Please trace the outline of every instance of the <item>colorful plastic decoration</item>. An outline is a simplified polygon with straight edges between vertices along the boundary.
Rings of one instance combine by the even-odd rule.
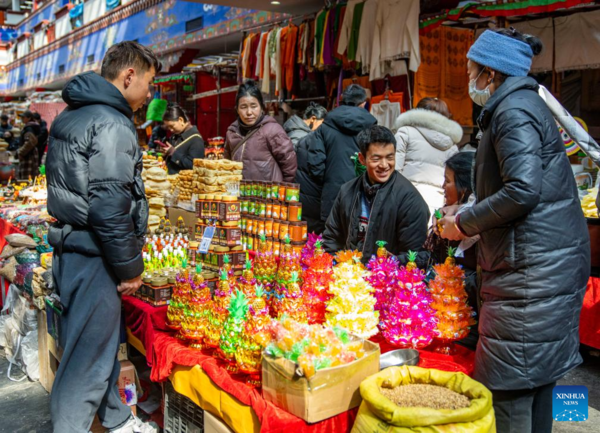
[[[181,324],[181,333],[184,338],[190,342],[190,347],[194,349],[204,349],[208,347],[204,344],[205,335],[208,325],[208,316],[212,302],[210,289],[204,280],[202,273],[201,265],[197,265],[196,272],[190,284],[190,289],[187,304],[185,307],[184,319]]]
[[[441,353],[448,354],[454,353],[454,342],[465,338],[469,332],[469,327],[475,324],[474,312],[467,302],[468,296],[465,290],[464,272],[460,266],[456,265],[454,257],[456,249],[451,247],[448,250],[448,256],[444,264],[433,266],[437,277],[429,283],[429,288],[433,301],[431,305],[435,310],[438,322],[436,330],[438,343],[435,350]]]
[[[326,326],[333,328],[337,326],[345,329],[352,334],[364,339],[367,339],[378,333],[379,314],[374,309],[376,301],[373,295],[374,290],[367,280],[368,272],[360,261],[359,256],[355,254],[345,254],[345,257],[353,257],[350,261],[343,262],[334,267],[334,280],[329,289],[334,296],[327,305]]]
[[[228,310],[233,289],[230,284],[226,269],[221,269],[220,280],[214,294],[212,307],[208,315],[208,324],[205,335],[204,342],[208,348],[217,349],[220,344],[220,337],[223,326],[228,316],[229,312]]]
[[[267,250],[266,236],[261,235],[257,254],[254,261],[254,275],[258,283],[262,284],[268,301],[273,296],[273,287],[277,271],[277,263],[276,258],[272,252]]]
[[[316,241],[312,249],[312,257],[304,257],[303,261],[307,266],[304,272],[302,290],[307,312],[308,324],[321,324],[325,322],[326,304],[331,300],[332,296],[328,289],[333,280],[333,257],[322,249],[322,245],[321,241]]]
[[[242,335],[243,334],[248,313],[248,301],[245,295],[238,289],[232,298],[228,308],[228,315],[223,325],[222,331],[220,335],[220,343],[217,352],[218,356],[227,362],[227,370],[232,373],[238,373],[238,367],[235,361],[235,354],[239,347]]]
[[[371,273],[367,278],[367,280],[375,290],[374,295],[376,299],[375,310],[379,312],[380,326],[380,330],[383,330],[382,326],[386,323],[388,310],[395,297],[399,287],[400,269],[400,265],[396,257],[388,253],[385,247],[386,241],[377,241],[378,248],[376,255],[371,258],[367,266]]]
[[[435,312],[431,306],[432,300],[424,281],[425,273],[417,267],[415,261],[418,253],[409,252],[409,262],[406,267],[401,267],[394,296],[390,302],[381,326],[383,337],[391,344],[400,348],[412,348],[416,349],[428,346],[435,336],[436,322]]]
[[[298,365],[301,373],[308,379],[312,377],[320,370],[349,363],[362,358],[365,354],[362,340],[353,339],[346,330],[338,327],[334,328],[327,328],[320,325],[308,325],[299,323],[288,318],[271,322],[270,331],[272,340],[265,351],[269,356],[276,358],[285,358]]]
[[[266,300],[266,295],[261,285],[257,285],[255,295],[250,301],[249,310],[244,331],[241,336],[238,348],[235,354],[235,359],[239,369],[243,373],[249,375],[246,383],[254,387],[260,387],[261,383],[262,361],[262,352],[269,342],[270,338],[268,328],[270,324],[271,320]]]
[[[302,283],[300,276],[301,272],[301,268],[299,255],[293,251],[289,238],[287,236],[283,252],[280,258],[273,295],[271,299],[271,315],[275,318],[279,318],[286,314],[300,321],[307,321],[306,312],[303,305],[302,294],[300,287]]]

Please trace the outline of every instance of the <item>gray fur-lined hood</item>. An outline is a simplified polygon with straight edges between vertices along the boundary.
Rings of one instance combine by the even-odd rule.
[[[441,150],[447,150],[461,141],[463,136],[463,129],[458,123],[436,112],[423,109],[413,109],[402,114],[398,117],[394,125],[394,132],[397,132],[400,128],[409,126],[418,130],[431,145]]]

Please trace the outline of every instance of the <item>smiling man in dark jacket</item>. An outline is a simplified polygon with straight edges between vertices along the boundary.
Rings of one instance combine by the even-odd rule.
[[[65,351],[53,385],[51,400],[51,411],[55,433],[88,433],[95,413],[110,432],[153,432],[150,426],[142,424],[121,401],[116,383],[121,369],[117,354],[119,342],[122,294],[131,295],[139,289],[144,268],[142,252],[148,217],[148,206],[141,177],[142,159],[132,119],[133,113],[143,106],[150,94],[150,86],[160,65],[153,52],[137,43],[128,41],[111,46],[102,62],[101,75],[89,72],[76,76],[65,86],[62,95],[69,107],[54,120],[50,133],[47,163],[48,189],[48,210],[59,222],[49,230],[49,239],[55,250],[53,269],[54,279],[64,310],[61,320],[60,340]]]
[[[332,254],[345,249],[358,250],[363,253],[363,260],[365,264],[377,250],[376,241],[387,241],[386,249],[395,255],[400,255],[410,250],[420,251],[426,239],[429,216],[428,206],[412,183],[395,170],[395,162],[396,140],[391,131],[383,126],[374,126],[361,133],[358,137],[360,151],[359,158],[361,163],[366,166],[367,172],[358,178],[343,185],[337,197],[327,222],[323,236],[325,249]]]
[[[320,206],[321,222],[326,223],[336,197],[342,185],[355,178],[355,170],[352,158],[359,150],[357,142],[357,135],[362,131],[376,124],[376,119],[364,109],[367,98],[366,90],[358,85],[350,85],[344,92],[342,98],[342,105],[329,113],[317,131],[307,137],[306,145],[308,149],[308,168],[316,184],[322,187]]]

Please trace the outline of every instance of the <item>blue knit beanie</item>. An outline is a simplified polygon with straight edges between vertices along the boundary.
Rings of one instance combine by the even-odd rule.
[[[479,37],[471,47],[467,54],[467,58],[480,65],[485,66],[509,76],[527,76],[531,68],[532,60],[534,54],[530,46],[526,43],[490,30],[486,30]]]

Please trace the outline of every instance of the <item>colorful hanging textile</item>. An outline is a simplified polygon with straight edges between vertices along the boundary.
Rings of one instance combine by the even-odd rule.
[[[473,31],[466,29],[457,29],[446,27],[442,27],[420,36],[421,64],[415,76],[415,87],[413,101],[415,107],[420,100],[426,97],[435,97],[445,100],[455,120],[462,125],[472,125],[472,102],[468,94],[468,80],[466,64],[467,60],[466,55],[473,42]]]

